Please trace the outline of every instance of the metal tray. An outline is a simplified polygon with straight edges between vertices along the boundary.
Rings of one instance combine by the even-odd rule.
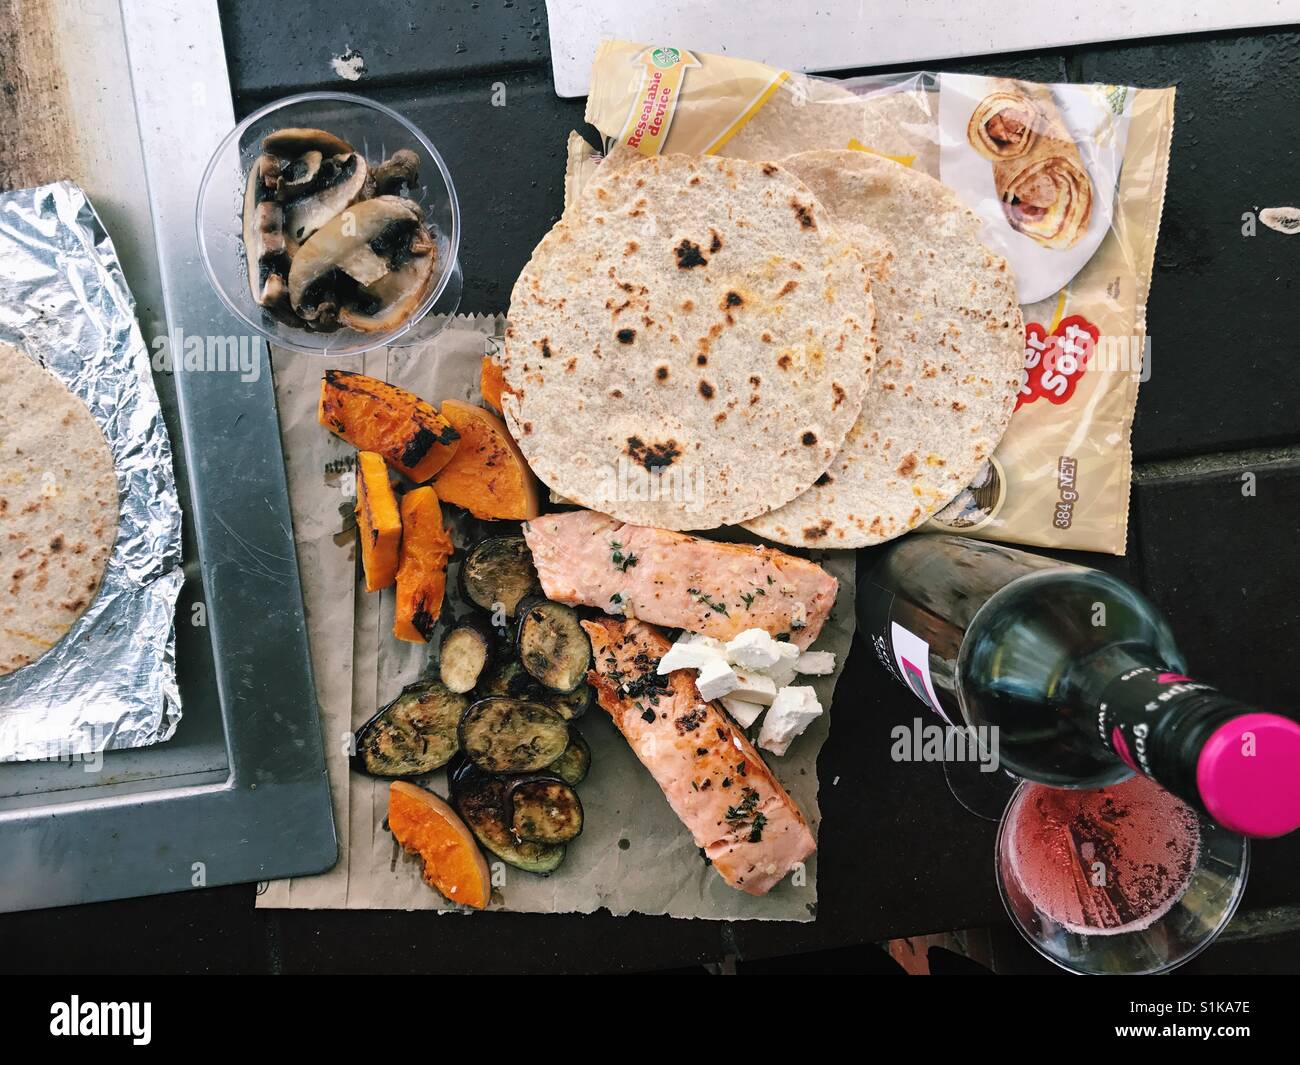
[[[150,748],[106,754],[97,773],[81,763],[5,764],[0,773],[0,911],[32,909],[319,872],[335,864],[337,849],[303,610],[270,365],[251,382],[227,372],[154,374],[172,438],[185,521],[185,584],[178,607],[177,655],[184,716],[173,740]],[[104,143],[90,148],[112,170],[111,208],[100,213],[135,230],[117,243],[145,323],[190,336],[237,336],[240,330],[202,275],[193,220],[195,195],[206,161],[234,120],[217,4],[182,0],[122,0],[120,19],[102,3],[86,60],[104,80],[120,78],[118,108],[105,116]],[[166,323],[148,321],[160,295]],[[152,228],[156,258],[139,238]],[[193,625],[197,603],[203,603],[206,625]]]

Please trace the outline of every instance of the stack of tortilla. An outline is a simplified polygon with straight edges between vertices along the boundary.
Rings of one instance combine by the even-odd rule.
[[[795,546],[849,548],[880,542],[919,526],[963,489],[1000,441],[1013,409],[1023,366],[1023,326],[1011,270],[979,240],[980,221],[944,185],[911,167],[862,150],[809,151],[774,159],[640,155],[620,147],[599,165],[523,272],[513,294],[505,355],[506,417],[532,467],[557,495],[630,522],[673,529],[704,529],[736,523],[768,539]],[[652,498],[631,498],[626,482],[609,474],[630,460],[650,475]],[[777,151],[760,128],[725,145],[727,153]],[[688,474],[685,494],[654,489],[673,468]],[[844,110],[844,122],[857,129],[865,112]]]
[[[11,673],[37,660],[60,640],[95,599],[117,535],[119,522],[118,487],[112,456],[103,433],[87,408],[60,381],[19,350],[0,343],[0,392],[5,398],[0,408],[0,483],[0,675]]]

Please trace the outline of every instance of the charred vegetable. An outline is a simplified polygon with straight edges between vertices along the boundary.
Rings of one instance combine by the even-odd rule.
[[[501,418],[484,408],[448,398],[442,405],[441,412],[461,436],[460,444],[450,462],[437,474],[435,481],[440,497],[467,510],[476,517],[484,520],[503,519],[528,520],[539,516],[539,485]],[[290,286],[292,296],[293,280],[291,271]]]
[[[375,452],[361,451],[357,456],[356,479],[356,512],[366,590],[373,592],[393,585],[397,574],[402,528],[397,501],[389,479],[388,469],[381,456]]]
[[[568,784],[575,787],[587,776],[591,762],[591,753],[590,748],[580,733],[570,730],[570,743],[560,757],[546,768],[545,772],[557,776]]]
[[[481,845],[486,849],[509,864],[528,872],[544,874],[554,871],[564,859],[566,847],[518,840],[513,833],[508,812],[510,783],[507,779],[484,773],[467,759],[454,766],[450,776],[451,798],[457,810]]]
[[[442,607],[446,581],[446,567],[454,547],[443,525],[439,500],[433,488],[425,486],[412,490],[403,497],[400,507],[402,536],[396,580],[394,635],[399,639],[411,642],[429,642]]]
[[[461,568],[461,583],[464,597],[484,610],[494,611],[499,603],[507,616],[514,617],[520,602],[539,591],[540,583],[526,542],[522,536],[497,536],[484,539],[470,549]]]
[[[480,377],[480,390],[485,402],[499,413],[502,409],[502,397],[505,392],[511,391],[505,381],[503,368],[497,360],[488,354],[482,358]]]
[[[565,693],[573,692],[583,684],[591,664],[591,649],[589,640],[580,623],[577,613],[569,606],[548,600],[538,600],[522,608],[517,639],[518,656],[523,666],[538,682],[551,691]]]
[[[370,775],[387,778],[413,777],[431,772],[445,765],[459,748],[458,723],[471,702],[466,696],[452,692],[438,681],[422,681],[404,688],[400,694],[357,731],[353,767]]]
[[[536,776],[517,779],[512,785],[509,792],[512,833],[521,841],[546,844],[562,844],[571,841],[581,833],[583,826],[583,808],[576,791],[559,777]]]
[[[507,696],[492,696],[472,704],[461,718],[459,732],[461,746],[467,755],[479,768],[491,773],[518,773],[542,769],[560,756],[568,745],[569,735],[566,722],[545,705]]]
[[[416,483],[427,481],[447,463],[457,446],[458,434],[433,406],[408,391],[369,376],[347,371],[327,370],[323,378],[318,417],[319,423],[360,450],[379,452],[389,465]]]
[[[450,630],[442,641],[440,649],[439,670],[442,683],[453,691],[459,693],[469,692],[477,686],[491,659],[492,645],[491,633],[483,625],[471,620],[459,623]]]
[[[584,680],[574,691],[565,693],[552,692],[543,689],[540,700],[567,721],[571,721],[585,714],[591,704],[594,691]]]
[[[567,721],[573,720],[587,711],[595,693],[588,684],[580,684],[575,691],[568,693],[557,693],[544,688],[524,669],[517,659],[511,658],[494,667],[482,680],[479,687],[483,695],[507,695],[543,704],[551,709]]]
[[[490,872],[470,830],[448,804],[431,792],[402,781],[396,781],[390,786],[388,825],[394,837],[405,850],[419,856],[424,862],[424,880],[449,900],[479,909],[487,907],[491,893]]]

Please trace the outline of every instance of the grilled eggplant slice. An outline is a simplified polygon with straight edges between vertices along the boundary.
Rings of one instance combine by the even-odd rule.
[[[561,778],[539,775],[516,779],[509,788],[511,829],[514,836],[521,841],[551,845],[568,843],[582,832],[584,818],[582,805],[576,791]]]
[[[530,676],[517,659],[511,657],[497,662],[481,679],[479,690],[484,696],[493,695],[506,695],[533,701],[542,701],[538,697],[541,690],[534,679]]]
[[[542,691],[540,701],[556,712],[567,721],[571,721],[583,715],[591,705],[594,690],[584,680],[573,692],[561,693]]]
[[[462,694],[469,692],[477,686],[491,660],[493,643],[492,634],[485,626],[472,619],[457,623],[446,635],[442,641],[439,654],[439,672],[442,683],[451,691]]]
[[[556,776],[575,788],[587,775],[591,762],[591,754],[590,747],[580,733],[571,730],[569,745],[558,759],[545,768],[545,772]]]
[[[544,599],[536,599],[521,607],[517,641],[518,657],[524,668],[545,688],[553,692],[572,693],[586,682],[586,674],[591,665],[591,648],[589,639],[581,626],[577,613],[570,606]]]
[[[459,748],[459,723],[471,702],[467,696],[454,692],[438,681],[422,681],[405,687],[398,696],[356,732],[353,767],[369,775],[386,778],[404,778],[420,776],[445,766]]]
[[[512,866],[531,873],[546,874],[558,868],[565,856],[565,845],[551,845],[519,840],[513,834],[508,813],[511,781],[482,772],[468,758],[461,758],[450,773],[450,793],[455,807],[481,845],[487,850]]]
[[[512,658],[499,663],[486,673],[478,689],[484,695],[507,695],[546,705],[567,721],[572,721],[586,712],[593,701],[594,691],[589,684],[582,684],[572,693],[556,693],[542,687],[523,667],[517,659]]]
[[[507,616],[514,617],[521,601],[540,592],[540,584],[527,544],[522,536],[494,536],[483,540],[470,549],[461,568],[462,591],[465,599],[490,612],[496,610],[496,604],[501,604]]]
[[[459,729],[460,743],[467,756],[481,769],[490,773],[516,773],[540,770],[560,756],[569,744],[568,726],[564,719],[542,704],[505,696],[493,696],[471,704],[461,718]]]

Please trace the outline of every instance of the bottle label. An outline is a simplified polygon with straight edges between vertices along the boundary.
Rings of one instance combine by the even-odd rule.
[[[930,669],[930,645],[924,638],[894,619],[896,597],[877,587],[880,607],[871,619],[871,636],[873,649],[882,666],[897,680],[904,685],[931,710],[949,724],[954,724],[937,693]]]
[[[1097,725],[1100,738],[1131,768],[1148,776],[1155,776],[1156,772],[1151,763],[1150,741],[1152,732],[1174,707],[1175,702],[1191,694],[1215,691],[1211,686],[1194,680],[1181,674],[1147,667],[1137,667],[1122,674],[1105,687],[1098,705]]]

